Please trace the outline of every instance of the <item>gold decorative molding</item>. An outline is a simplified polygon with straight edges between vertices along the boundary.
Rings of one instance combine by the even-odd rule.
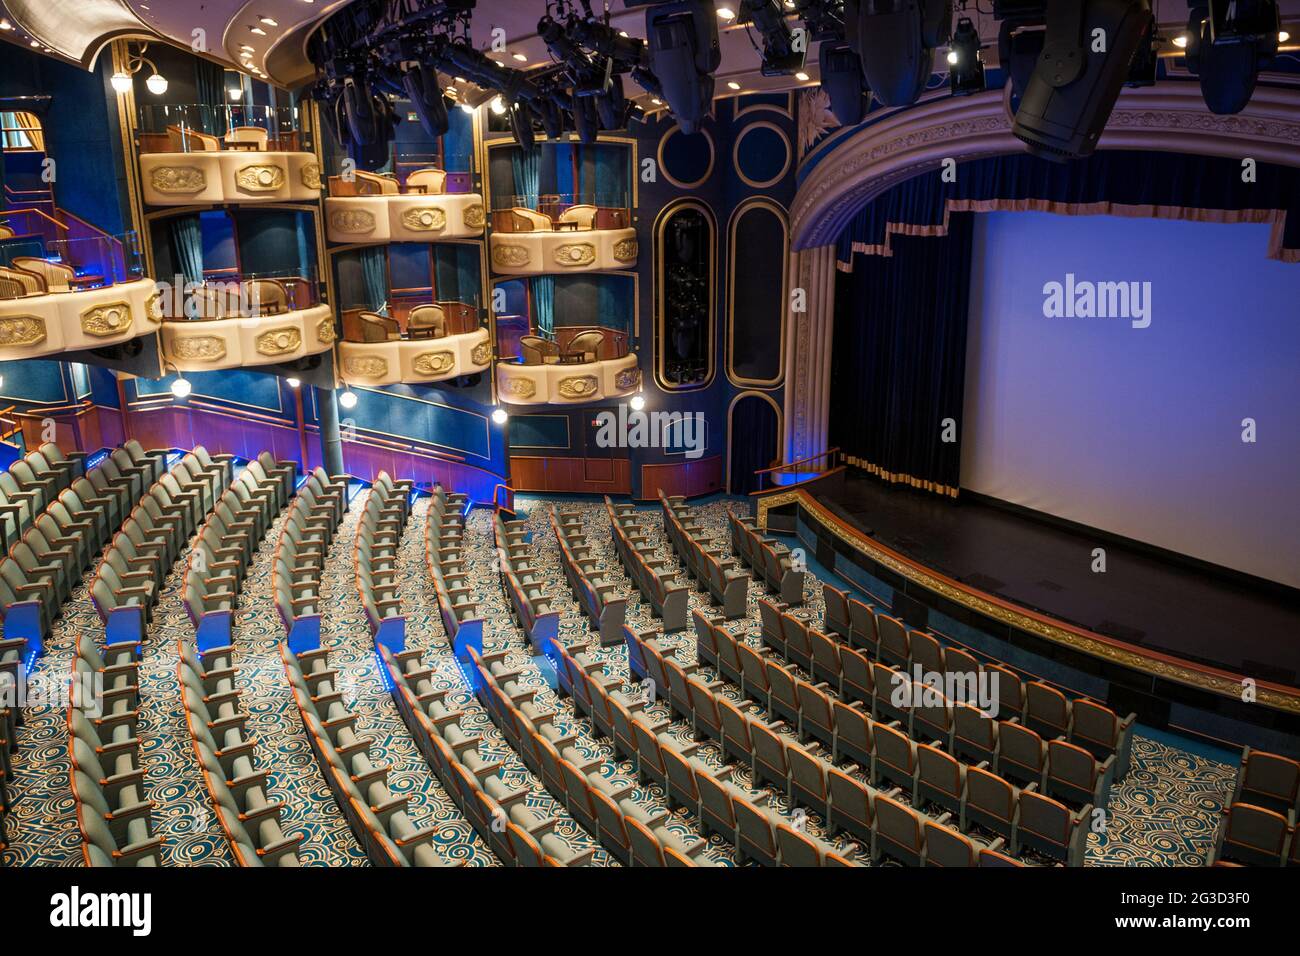
[[[87,335],[98,338],[111,337],[129,329],[133,323],[133,316],[130,303],[123,301],[97,306],[82,312],[80,316],[80,324],[83,332]]]
[[[146,299],[145,306],[145,315],[148,320],[156,324],[160,324],[165,318],[162,308],[161,303],[163,297],[161,292],[154,292]]]
[[[484,341],[474,347],[471,353],[471,361],[476,365],[485,365],[492,359],[492,345],[490,341]]]
[[[581,375],[561,379],[558,383],[557,390],[562,397],[570,399],[576,399],[589,397],[597,393],[599,386],[598,379],[593,375]]]
[[[446,211],[438,207],[429,206],[412,208],[403,212],[401,220],[404,227],[412,231],[441,231],[445,229],[447,222]]]
[[[463,223],[466,227],[472,229],[478,229],[484,227],[486,223],[486,213],[485,206],[480,203],[475,203],[464,207],[462,214]]]
[[[804,490],[797,489],[757,499],[758,526],[766,530],[768,510],[787,504],[796,503],[815,516],[827,530],[864,556],[926,589],[995,621],[1110,663],[1159,678],[1195,687],[1240,701],[1246,676],[1222,671],[1196,668],[1168,659],[1147,654],[1134,647],[1066,627],[1042,616],[1023,611],[994,600],[980,592],[961,587],[927,569],[906,561],[845,525]],[[1256,681],[1256,701],[1282,711],[1300,714],[1300,691]]]
[[[301,168],[300,173],[300,181],[305,188],[315,190],[322,188],[322,181],[320,175],[320,166],[316,163],[308,163]]]
[[[615,385],[621,391],[623,391],[636,388],[640,383],[641,379],[640,368],[633,367],[621,370],[615,375]]]
[[[380,378],[386,375],[388,370],[388,361],[380,356],[360,356],[348,358],[344,362],[344,371],[351,378]]]
[[[334,321],[332,317],[328,317],[323,319],[317,324],[315,329],[318,340],[323,344],[332,344],[336,338],[336,333]]]
[[[500,384],[500,389],[504,394],[523,399],[531,398],[536,394],[537,386],[533,379],[522,377],[514,377],[503,380]]]
[[[596,258],[596,250],[592,243],[571,243],[559,245],[554,251],[554,260],[556,264],[568,268],[583,267],[593,264]]]
[[[639,246],[637,238],[628,238],[619,241],[614,244],[613,251],[613,255],[616,260],[620,262],[631,262],[637,259],[639,252]]]
[[[442,375],[452,370],[456,363],[456,355],[450,351],[441,351],[418,354],[412,361],[412,368],[418,375]]]
[[[341,209],[330,213],[330,227],[337,232],[359,234],[372,232],[376,226],[376,220],[374,214],[366,210],[358,209]]]
[[[525,246],[515,244],[495,243],[492,246],[492,261],[495,266],[517,268],[527,265],[531,259],[529,251]]]
[[[217,362],[227,355],[225,340],[219,336],[209,335],[195,335],[193,336],[178,336],[171,341],[168,351],[176,358],[189,361]]]
[[[236,184],[240,189],[251,192],[266,192],[280,190],[285,184],[285,173],[283,167],[271,164],[253,164],[239,169],[236,173],[235,178]]]
[[[157,166],[150,172],[150,186],[159,193],[172,194],[193,194],[201,192],[207,188],[205,173],[201,169],[191,166]]]
[[[302,344],[302,338],[299,329],[293,326],[289,326],[269,330],[258,335],[255,341],[256,351],[260,354],[268,356],[277,356],[296,351]]]
[[[47,335],[45,321],[40,317],[27,315],[0,318],[0,347],[29,347],[45,341]]]

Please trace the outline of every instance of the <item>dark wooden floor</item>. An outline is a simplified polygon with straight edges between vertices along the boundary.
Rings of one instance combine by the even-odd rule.
[[[850,476],[836,500],[821,499],[827,506],[882,543],[931,568],[971,586],[1057,618],[1133,644],[1278,683],[1300,684],[1300,602],[1111,542],[970,499],[957,502],[861,476]],[[1101,546],[1106,550],[1106,573],[1092,572],[1092,549]]]

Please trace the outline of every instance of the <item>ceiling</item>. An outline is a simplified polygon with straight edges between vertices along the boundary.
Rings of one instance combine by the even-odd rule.
[[[295,87],[312,79],[314,71],[305,54],[306,42],[318,22],[351,0],[0,0],[0,13],[13,29],[0,30],[0,40],[39,47],[45,52],[89,67],[105,44],[116,37],[161,38],[224,62],[231,68],[264,74],[280,86]],[[550,63],[546,48],[536,33],[537,20],[545,11],[545,0],[479,0],[472,27],[475,44],[486,51],[495,26],[504,29],[508,47],[500,57],[505,66],[524,68]],[[723,64],[717,72],[717,96],[817,85],[816,46],[809,50],[806,82],[788,76],[763,77],[759,70],[760,58],[745,27],[719,20]],[[1187,17],[1186,0],[1153,0],[1163,35],[1179,33]],[[644,37],[645,8],[626,9],[620,0],[611,0],[611,24],[635,37]],[[965,14],[975,21],[986,44],[985,62],[996,63],[997,23],[972,2]],[[1280,0],[1284,24],[1295,39],[1287,47],[1300,47],[1300,0]],[[648,106],[649,97],[630,84],[627,92]],[[739,8],[738,0],[715,0],[718,7]]]

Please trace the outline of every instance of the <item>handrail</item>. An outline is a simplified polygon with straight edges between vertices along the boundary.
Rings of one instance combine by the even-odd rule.
[[[756,476],[775,471],[782,470],[807,462],[833,455],[838,454],[841,449],[837,446],[822,452],[789,462],[754,471]]]
[[[84,399],[73,403],[47,407],[43,407],[36,411],[27,410],[13,412],[16,417],[34,418],[38,419],[46,417],[53,413],[68,411],[82,411],[92,406],[93,402],[88,399]]]
[[[9,216],[24,214],[29,214],[37,216],[48,221],[58,228],[66,232],[69,231],[69,226],[46,213],[38,209],[32,208],[22,208],[18,209],[10,209],[0,210],[0,215]]]

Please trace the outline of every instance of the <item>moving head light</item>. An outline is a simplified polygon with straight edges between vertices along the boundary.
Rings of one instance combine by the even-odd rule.
[[[669,106],[683,132],[689,134],[699,130],[705,118],[711,116],[714,87],[713,72],[720,66],[721,57],[714,4],[709,0],[676,0],[649,6],[646,15],[650,67],[658,81],[662,97]],[[625,0],[628,7],[647,5],[639,0]]]
[[[820,84],[830,100],[830,110],[842,126],[851,126],[860,123],[865,115],[869,100],[869,92],[864,86],[861,60],[845,41],[823,40],[819,48]]]
[[[763,76],[778,76],[791,74],[803,68],[806,56],[806,45],[796,48],[792,29],[786,19],[782,0],[743,0],[740,15],[741,22],[749,21],[763,37],[761,72]]]
[[[1222,115],[1239,113],[1253,96],[1260,68],[1268,66],[1279,47],[1280,15],[1276,0],[1211,0],[1191,8],[1188,27],[1187,67],[1194,73],[1198,73],[1203,97],[1211,112]]]
[[[844,24],[846,41],[861,59],[866,82],[878,101],[887,106],[904,106],[915,102],[924,90],[932,71],[935,49],[947,43],[952,21],[952,0],[844,0]]]
[[[1138,44],[1151,27],[1152,16],[1148,0],[1061,0],[1047,4],[1044,46],[1016,111],[1013,134],[1027,144],[1031,153],[1058,162],[1091,155],[1126,79]]]

